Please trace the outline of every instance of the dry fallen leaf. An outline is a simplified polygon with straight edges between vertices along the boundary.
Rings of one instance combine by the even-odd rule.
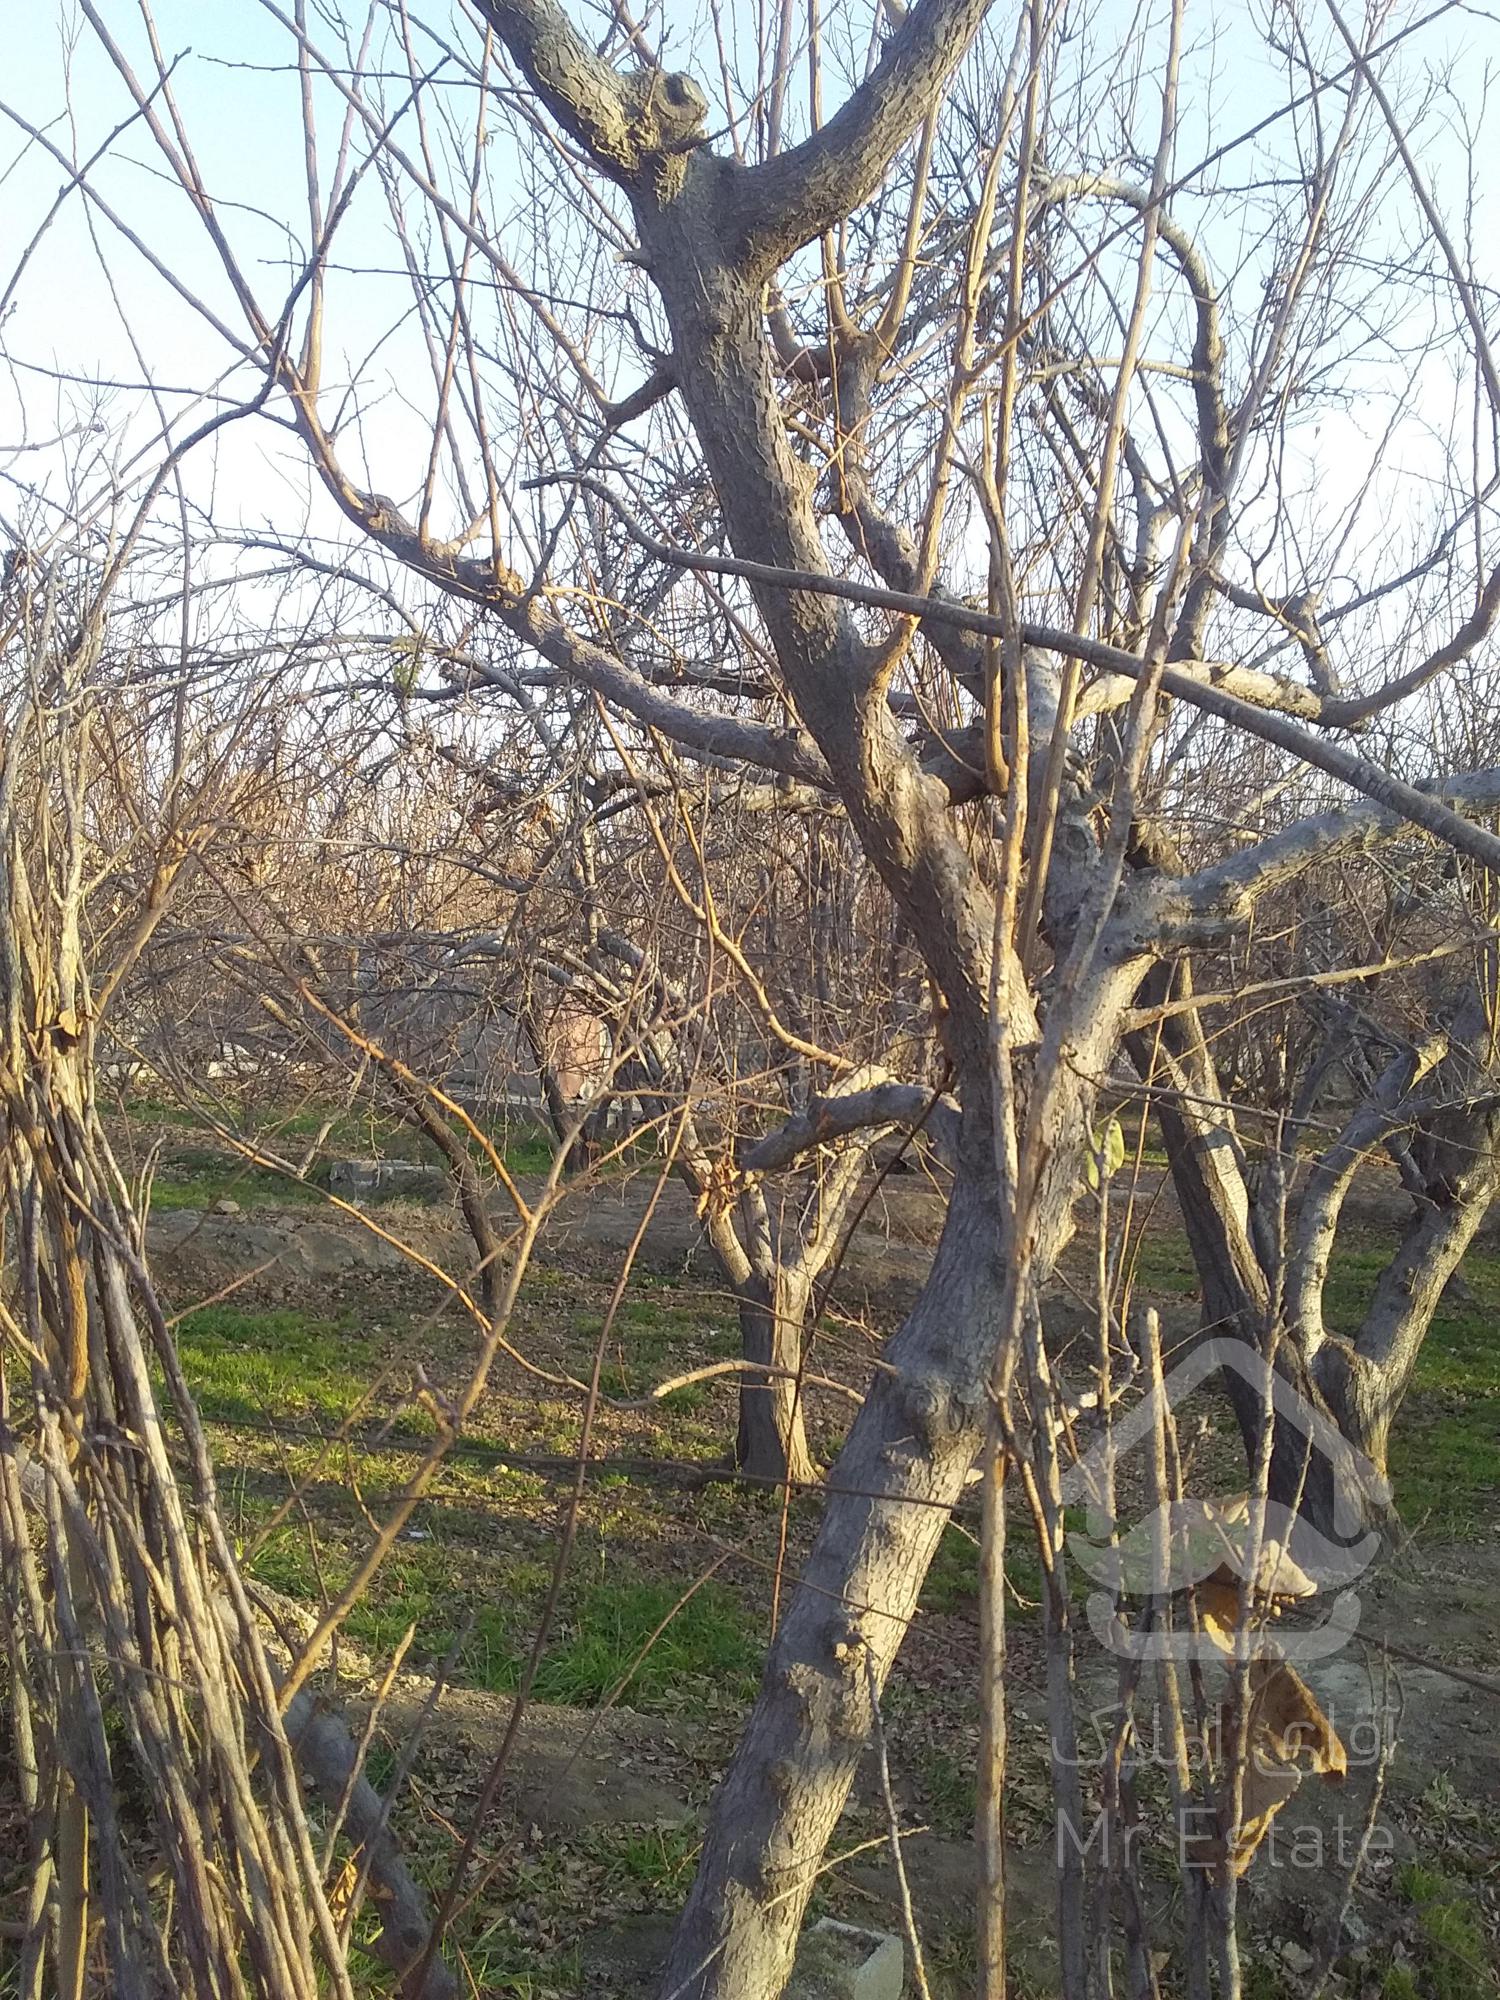
[[[1236,1875],[1244,1874],[1277,1814],[1308,1775],[1319,1775],[1329,1782],[1340,1782],[1347,1773],[1347,1755],[1342,1741],[1309,1687],[1286,1661],[1270,1651],[1251,1662],[1249,1680],[1249,1714],[1240,1829],[1231,1864]],[[1227,1710],[1221,1718],[1221,1741],[1229,1725]]]

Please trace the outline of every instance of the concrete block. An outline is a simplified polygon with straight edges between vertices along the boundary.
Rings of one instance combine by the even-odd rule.
[[[786,2000],[901,2000],[905,1990],[904,1946],[900,1936],[853,1926],[824,1917],[809,1928],[800,1944],[793,1976],[786,1992]]]
[[[444,1184],[442,1173],[434,1167],[402,1160],[346,1160],[333,1162],[329,1171],[329,1186],[334,1193],[356,1199],[373,1195],[406,1195],[416,1198],[429,1198],[442,1192]]]

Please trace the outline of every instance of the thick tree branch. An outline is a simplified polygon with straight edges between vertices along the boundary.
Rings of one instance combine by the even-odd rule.
[[[1495,1091],[1489,1009],[1473,990],[1449,1030],[1436,1032],[1418,1049],[1401,1051],[1330,1153],[1315,1167],[1299,1220],[1298,1251],[1288,1275],[1288,1320],[1301,1334],[1316,1382],[1377,1465],[1383,1465],[1390,1423],[1404,1396],[1418,1353],[1447,1283],[1476,1234],[1500,1187],[1500,1098]],[[1322,1296],[1342,1200],[1365,1147],[1403,1131],[1409,1138],[1403,1175],[1417,1199],[1416,1209],[1351,1341],[1334,1334],[1322,1324]]]
[[[1421,1045],[1401,1052],[1388,1066],[1370,1096],[1355,1112],[1334,1143],[1313,1166],[1298,1212],[1285,1283],[1287,1320],[1308,1355],[1314,1355],[1326,1336],[1323,1318],[1324,1290],[1344,1200],[1365,1155],[1414,1114],[1411,1093],[1447,1052],[1448,1035],[1438,1032]]]
[[[964,54],[986,12],[989,0],[920,0],[888,42],[874,71],[827,123],[799,145],[733,178],[725,246],[759,276],[766,276],[795,251],[844,219],[873,193],[902,143],[931,108],[945,81]]]
[[[543,600],[498,559],[470,559],[421,532],[389,497],[366,492],[347,477],[309,398],[296,396],[296,420],[323,483],[342,512],[369,538],[448,595],[488,609],[515,636],[568,678],[689,752],[720,761],[741,761],[826,790],[832,781],[816,748],[803,732],[692,707],[662,693],[646,675],[562,623]],[[498,687],[511,688],[511,675],[476,659],[475,675]]]
[[[1319,739],[1280,709],[1323,721],[1328,704],[1316,691],[1228,663],[1178,661],[1159,675],[1160,690],[1270,743],[1335,778],[1500,874],[1500,838],[1444,805],[1439,790],[1421,790],[1338,745]],[[822,571],[730,557],[710,557],[675,548],[647,534],[606,487],[582,474],[574,478],[608,500],[642,546],[661,560],[708,573],[734,575],[791,592],[814,592],[918,618],[936,617],[963,629],[1004,638],[1003,619],[933,598],[839,578]],[[1123,649],[1075,633],[1027,622],[1021,625],[1022,642],[1137,680],[1148,671],[1147,662]],[[1253,687],[1253,696],[1230,690]]]
[[[1251,902],[1313,867],[1369,850],[1394,836],[1412,815],[1399,805],[1382,806],[1372,800],[1311,817],[1178,883],[1169,894],[1181,897],[1192,922],[1207,916],[1232,917],[1248,909]],[[1500,809],[1500,766],[1427,780],[1420,789],[1398,784],[1401,792],[1419,800],[1479,838],[1486,866],[1495,867],[1500,845],[1493,835],[1449,809],[1459,805],[1484,814]]]
[[[653,536],[607,485],[584,472],[559,475],[609,504],[638,545],[657,560],[698,573],[733,576],[790,590],[814,590],[846,601],[913,617],[927,625],[996,638],[1006,637],[1004,620],[939,591],[925,596],[892,586],[685,549]],[[1327,701],[1316,691],[1300,683],[1224,660],[1174,661],[1164,685],[1191,702],[1195,697],[1185,682],[1217,690],[1238,703],[1319,723],[1326,720]],[[1074,715],[1078,716],[1122,706],[1144,666],[1140,656],[1109,642],[1064,629],[1023,620],[1020,629],[1023,644],[1075,658],[1106,676],[1124,677],[1083,691]],[[882,554],[899,564],[900,547],[894,542]]]
[[[858,1087],[814,1098],[802,1111],[746,1149],[739,1163],[744,1170],[755,1173],[772,1172],[790,1165],[804,1153],[871,1127],[915,1123],[926,1115],[925,1128],[946,1160],[956,1147],[958,1105],[949,1097],[935,1100],[931,1089],[885,1077],[861,1083],[859,1075],[849,1080]]]
[[[607,174],[622,181],[634,180],[647,158],[691,144],[701,132],[708,105],[697,85],[688,77],[647,71],[624,77],[587,46],[554,0],[475,0],[480,13],[494,29],[529,82],[557,120]]]

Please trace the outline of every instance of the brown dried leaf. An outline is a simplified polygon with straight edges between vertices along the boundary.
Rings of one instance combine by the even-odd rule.
[[[1337,1732],[1307,1685],[1286,1661],[1270,1653],[1251,1662],[1249,1681],[1250,1706],[1240,1832],[1235,1845],[1232,1865],[1236,1875],[1245,1873],[1277,1813],[1296,1792],[1305,1775],[1319,1775],[1329,1782],[1341,1782],[1347,1772],[1347,1754]],[[1221,1729],[1228,1729],[1227,1713],[1221,1720]]]

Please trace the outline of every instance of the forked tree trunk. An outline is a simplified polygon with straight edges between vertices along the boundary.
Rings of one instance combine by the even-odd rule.
[[[1291,1553],[1315,1575],[1337,1576],[1339,1554],[1391,1529],[1397,1517],[1387,1479],[1387,1443],[1435,1311],[1493,1201],[1500,1178],[1500,1119],[1488,1066],[1489,1016],[1472,1001],[1455,1018],[1449,1050],[1430,1075],[1401,1055],[1313,1168],[1285,1217],[1285,1249],[1268,1241],[1258,1252],[1240,1154],[1201,1031],[1191,1013],[1169,1023],[1153,1059],[1134,1046],[1144,1075],[1165,1058],[1184,1101],[1160,1103],[1158,1112],[1182,1217],[1201,1283],[1204,1331],[1262,1349],[1273,1311],[1284,1317],[1276,1369],[1293,1394],[1272,1417],[1268,1498],[1295,1518],[1289,1538]],[[1356,1330],[1332,1330],[1324,1322],[1325,1290],[1345,1197],[1363,1158],[1394,1136],[1402,1135],[1403,1179],[1416,1205]],[[1254,1370],[1225,1369],[1224,1383],[1252,1465],[1269,1415]],[[1163,997],[1165,973],[1147,991]]]
[[[1193,1131],[1188,1122],[1164,1110],[1160,1117],[1182,1218],[1202,1290],[1201,1324],[1206,1336],[1240,1342],[1255,1365],[1222,1370],[1222,1384],[1241,1435],[1248,1469],[1255,1465],[1266,1423],[1271,1423],[1267,1500],[1293,1518],[1288,1552],[1316,1576],[1329,1550],[1359,1542],[1373,1529],[1384,1531],[1389,1515],[1380,1490],[1385,1468],[1383,1435],[1379,1453],[1369,1452],[1377,1477],[1362,1475],[1370,1427],[1359,1419],[1360,1398],[1352,1388],[1341,1392],[1331,1355],[1323,1353],[1317,1367],[1291,1334],[1278,1342],[1276,1370],[1291,1392],[1281,1412],[1268,1411],[1258,1375],[1271,1305],[1270,1286],[1256,1258],[1237,1169],[1228,1169],[1216,1134]]]
[[[1387,1454],[1391,1429],[1406,1397],[1422,1347],[1445,1291],[1491,1207],[1496,1189],[1497,1114],[1492,1100],[1445,1111],[1440,1136],[1431,1126],[1419,1136],[1415,1152],[1427,1172],[1427,1197],[1405,1231],[1392,1260],[1379,1277],[1373,1296],[1353,1340],[1324,1339],[1313,1354],[1311,1369],[1323,1405],[1356,1458],[1358,1477],[1352,1484],[1368,1525],[1386,1532],[1395,1520],[1400,1495],[1390,1495]]]
[[[739,1319],[743,1360],[768,1373],[744,1375],[741,1382],[735,1461],[737,1469],[755,1481],[773,1485],[807,1485],[817,1477],[817,1467],[807,1442],[800,1371],[814,1286],[802,1271],[775,1265],[769,1274],[754,1271],[739,1292]]]
[[[1394,1510],[1385,1497],[1389,1493],[1387,1457],[1390,1431],[1407,1383],[1398,1384],[1387,1371],[1364,1365],[1341,1344],[1319,1356],[1321,1364],[1315,1371],[1319,1401],[1350,1451],[1354,1466],[1370,1468],[1368,1478],[1350,1477],[1346,1467],[1329,1472],[1322,1454],[1311,1454],[1311,1475],[1299,1511],[1325,1537],[1338,1535],[1341,1509],[1348,1528],[1388,1532],[1394,1521]],[[1283,1472],[1273,1456],[1273,1497],[1292,1505],[1296,1497],[1294,1466]]]

